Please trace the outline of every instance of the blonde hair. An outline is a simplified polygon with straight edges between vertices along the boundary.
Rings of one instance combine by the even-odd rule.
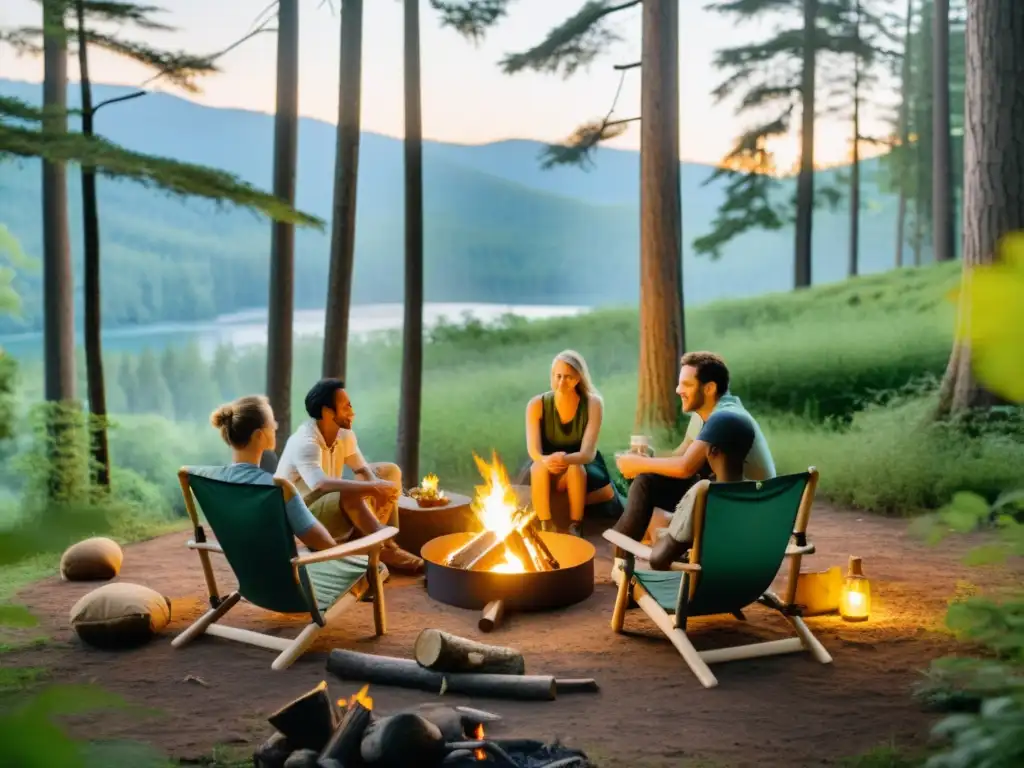
[[[562,362],[570,366],[578,373],[580,380],[576,387],[578,395],[585,398],[600,396],[600,394],[594,385],[590,375],[588,367],[584,358],[579,352],[571,349],[566,349],[556,355],[552,363],[552,368],[556,362]]]
[[[235,448],[244,448],[250,443],[255,433],[267,426],[269,421],[270,407],[268,399],[262,395],[242,396],[232,402],[219,406],[211,415],[210,420],[213,427],[219,430],[224,442]]]

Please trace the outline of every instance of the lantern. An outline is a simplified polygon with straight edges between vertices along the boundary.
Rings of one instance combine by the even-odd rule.
[[[853,622],[868,620],[871,604],[870,581],[863,575],[861,557],[850,556],[849,561],[849,569],[843,584],[840,602],[840,613],[843,620]]]

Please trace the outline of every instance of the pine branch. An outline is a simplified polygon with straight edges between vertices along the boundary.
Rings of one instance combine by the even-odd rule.
[[[568,78],[582,68],[586,68],[622,36],[607,27],[606,16],[640,5],[641,0],[627,0],[614,4],[607,0],[588,0],[577,13],[552,30],[542,42],[533,48],[521,53],[507,55],[500,63],[504,74],[513,74],[528,69],[544,73],[558,73],[561,69],[562,77]]]
[[[128,150],[100,137],[87,137],[80,133],[53,133],[12,124],[0,118],[0,154],[26,158],[41,158],[52,162],[75,163],[92,167],[99,173],[111,178],[129,180],[176,196],[201,197],[218,203],[249,208],[273,219],[323,229],[325,223],[315,216],[297,211],[274,196],[261,191],[231,174],[218,170]],[[28,114],[34,119],[41,117],[41,112],[21,105],[10,99],[4,99],[0,106],[6,114]]]
[[[163,8],[124,2],[113,2],[102,0],[85,0],[84,5],[85,14],[88,18],[107,22],[130,23],[139,28],[150,31],[173,32],[176,28],[152,19],[153,15],[168,12]]]
[[[477,44],[483,39],[487,31],[507,14],[507,6],[514,0],[459,0],[455,2],[446,2],[442,0],[430,0],[431,7],[439,13],[442,27],[451,27],[459,34]]]
[[[212,58],[181,52],[167,51],[151,48],[141,43],[121,40],[115,37],[87,29],[86,36],[88,44],[131,60],[158,72],[162,78],[189,93],[198,93],[199,87],[195,81],[196,77],[217,73],[218,69]]]
[[[731,0],[727,2],[713,2],[704,6],[705,10],[726,14],[733,14],[749,18],[759,17],[766,13],[785,11],[798,11],[802,9],[803,0]]]

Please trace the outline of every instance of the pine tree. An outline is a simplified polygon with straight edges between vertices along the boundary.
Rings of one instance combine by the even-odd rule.
[[[136,379],[136,386],[137,408],[139,412],[170,416],[172,409],[172,398],[167,384],[162,373],[158,359],[152,349],[145,347],[137,360]]]
[[[117,371],[117,380],[124,394],[125,402],[125,412],[130,413],[140,413],[140,402],[137,371],[137,367],[133,358],[130,354],[125,353],[120,355]]]

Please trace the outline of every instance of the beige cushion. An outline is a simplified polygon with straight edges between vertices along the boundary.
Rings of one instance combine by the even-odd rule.
[[[60,572],[62,579],[72,581],[108,580],[117,577],[123,561],[123,554],[119,545],[111,539],[103,537],[93,537],[74,544],[65,551],[60,562]]]
[[[99,587],[78,600],[70,611],[70,624],[84,642],[100,647],[122,647],[144,643],[163,630],[170,621],[171,609],[170,601],[159,593],[145,586],[123,582],[118,582]]]

